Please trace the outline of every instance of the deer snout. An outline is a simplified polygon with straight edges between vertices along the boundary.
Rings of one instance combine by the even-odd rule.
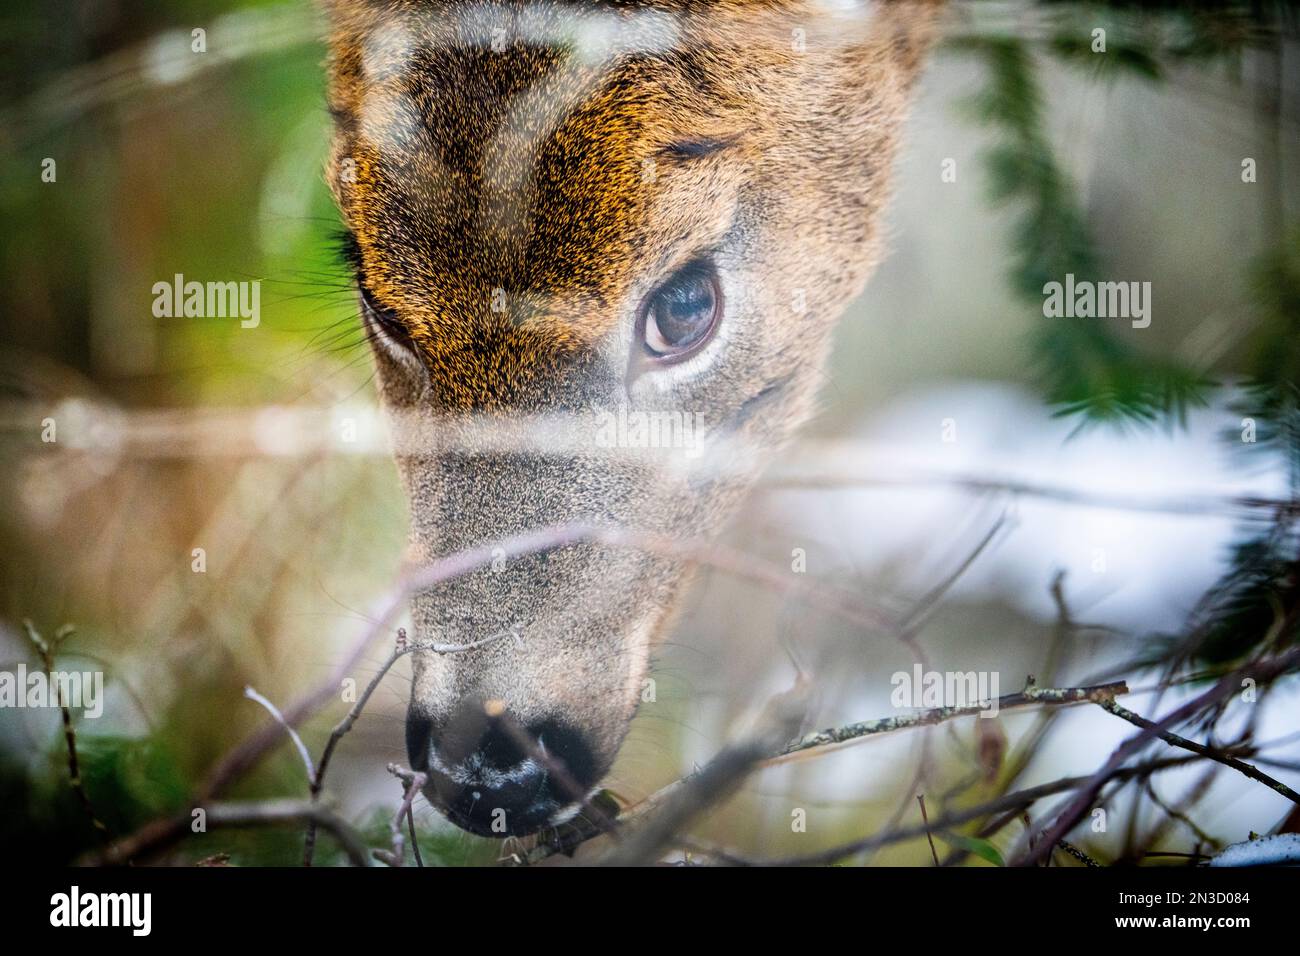
[[[499,837],[525,835],[566,821],[579,811],[602,775],[592,748],[581,731],[556,718],[525,724],[499,701],[462,701],[450,719],[439,724],[413,709],[407,719],[408,754],[412,767],[427,774],[425,796],[457,825],[478,835]]]

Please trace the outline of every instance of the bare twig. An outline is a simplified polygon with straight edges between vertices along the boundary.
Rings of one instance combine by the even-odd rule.
[[[307,800],[278,800],[246,802],[213,802],[202,807],[208,827],[232,827],[303,824],[310,820],[334,836],[352,864],[359,866],[369,866],[367,849],[361,837],[343,820],[318,802]],[[138,858],[156,853],[178,842],[191,832],[191,814],[187,812],[175,816],[156,819],[128,836],[115,841],[102,851],[83,858],[80,862],[86,865],[121,865]]]
[[[404,800],[405,814],[413,855],[418,868],[424,867],[416,831],[413,811],[414,793],[410,800]],[[419,775],[398,765],[390,763],[386,768],[404,784],[404,794],[409,793],[413,784],[418,784],[414,789],[417,794],[427,775]],[[422,779],[417,780],[417,776]]]
[[[936,868],[940,865],[927,813],[923,794],[918,794],[917,798],[920,808],[923,823],[925,827],[925,831],[931,852],[933,861]]]
[[[434,642],[408,643],[405,629],[399,628],[393,650],[371,679],[364,690],[344,717],[333,729],[322,753],[320,764],[310,778],[310,793],[313,800],[318,798],[324,784],[324,778],[337,745],[352,728],[373,694],[396,661],[407,654],[420,651],[442,654],[460,653],[484,647],[501,639],[505,633],[461,645],[440,644]],[[312,866],[316,836],[315,822],[309,821],[304,844],[303,866]]]
[[[1253,661],[1220,679],[1213,687],[1127,740],[1111,756],[1104,765],[1095,772],[1061,813],[1042,839],[1019,862],[1029,865],[1039,864],[1053,846],[1067,835],[1082,816],[1086,814],[1105,783],[1114,778],[1125,762],[1161,732],[1199,714],[1207,707],[1216,705],[1224,698],[1240,689],[1242,677],[1251,677],[1260,682],[1267,681],[1288,671],[1300,663],[1300,648],[1293,648],[1288,652],[1269,659]]]
[[[359,867],[368,865],[365,842],[346,822],[317,802],[297,800],[271,800],[259,803],[241,804],[219,803],[207,807],[207,821],[210,826],[247,826],[299,824],[309,820],[335,837],[351,862]]]
[[[1037,711],[1037,719],[1016,745],[1014,753],[1006,760],[996,795],[1005,795],[1030,765],[1061,712],[1061,708],[1049,707]],[[1054,678],[1067,652],[1069,638],[1079,627],[1070,610],[1064,591],[1065,573],[1059,570],[1053,577],[1049,590],[1057,612],[1056,622],[1052,632],[1052,639],[1042,666],[1050,681]],[[1021,811],[1012,811],[993,821],[983,821],[978,834],[986,837],[998,832],[1019,815]],[[951,865],[963,859],[970,852],[963,848],[956,848],[945,861],[945,865]]]
[[[860,738],[907,728],[936,724],[960,717],[977,715],[989,710],[991,702],[961,707],[951,706],[928,709],[905,714],[845,725],[816,732],[791,742],[775,757],[774,761],[805,750],[843,743]],[[1080,688],[1035,688],[1031,677],[1024,691],[998,698],[996,702],[998,711],[1035,704],[1063,705],[1084,702],[1098,702],[1128,692],[1126,682],[1120,681]]]
[[[1159,730],[1155,723],[1130,711],[1112,699],[1099,701],[1100,705],[1109,712],[1141,728],[1154,731],[1155,735],[1169,744],[1188,750],[1236,770],[1251,779],[1264,784],[1295,803],[1300,804],[1300,795],[1279,781],[1255,767],[1237,758],[1165,730]]]
[[[1058,844],[1058,847],[1088,867],[1101,867],[1101,864],[1075,845],[1062,839]]]
[[[379,849],[372,851],[375,857],[393,867],[402,867],[404,859],[404,838],[402,827],[404,820],[411,816],[414,801],[427,780],[425,773],[412,772],[390,763],[387,770],[403,782],[404,790],[403,799],[391,822],[390,829],[392,841],[391,851]],[[412,845],[416,844],[414,830],[412,822]],[[418,860],[418,845],[416,845],[416,855]]]
[[[282,726],[293,742],[303,761],[309,782],[315,778],[315,770],[309,753],[300,736],[294,728],[288,724],[279,709],[269,700],[250,686],[246,686],[244,692],[245,697],[259,704],[270,713],[273,718]]]
[[[412,805],[408,805],[406,815],[413,856],[416,862],[417,868],[423,868],[424,866],[417,836]]]
[[[1185,811],[1171,806],[1162,798],[1152,782],[1148,780],[1145,786],[1148,797],[1171,819],[1178,821],[1191,830],[1200,842],[1217,849],[1222,846],[1222,841],[1214,837],[1201,828]],[[1196,790],[1203,792],[1213,780],[1212,773],[1207,775],[1198,784]],[[1154,838],[1148,838],[1147,847],[1153,844]]]
[[[71,711],[67,701],[63,699],[62,686],[55,676],[55,655],[59,645],[75,631],[71,625],[65,625],[56,632],[52,640],[47,642],[36,629],[32,621],[24,618],[23,625],[29,639],[41,657],[51,688],[56,690],[65,740],[69,773],[69,784],[85,814],[102,840],[110,836],[107,826],[98,818],[81,777],[75,728],[72,721]]]
[[[922,735],[920,745],[920,752],[916,765],[915,771],[904,792],[904,796],[898,803],[896,808],[887,821],[883,829],[891,829],[899,825],[904,818],[910,806],[909,796],[923,786],[926,780],[929,763],[930,742],[928,736]],[[863,865],[869,865],[870,855],[864,854],[862,860]]]
[[[918,600],[913,608],[901,622],[901,627],[913,633],[918,629],[940,601],[963,576],[1008,525],[1008,514],[1004,510],[977,543],[964,557],[956,567]]]
[[[908,473],[885,475],[871,462],[846,469],[818,474],[775,471],[764,478],[760,487],[771,490],[833,490],[851,488],[948,487],[976,494],[1003,494],[1015,497],[1029,497],[1076,506],[1179,515],[1231,514],[1235,510],[1248,512],[1265,511],[1279,515],[1294,514],[1300,507],[1296,501],[1256,495],[1223,495],[1210,492],[1187,495],[1180,498],[1103,494],[1068,487],[1042,484],[1012,476],[991,478],[948,471],[937,467],[920,468]],[[847,453],[856,456],[856,449],[846,448]],[[815,458],[819,452],[810,451],[808,458]],[[873,455],[877,461],[885,456]]]

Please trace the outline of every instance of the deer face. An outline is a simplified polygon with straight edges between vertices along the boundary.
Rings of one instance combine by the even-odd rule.
[[[865,280],[873,261],[889,162],[928,17],[911,4],[847,9],[806,2],[473,4],[333,2],[331,107],[338,123],[329,176],[349,234],[348,244],[411,512],[413,548],[427,560],[544,527],[577,523],[693,540],[710,535],[729,516],[764,460],[809,415],[834,320]],[[426,796],[461,827],[491,836],[531,832],[574,815],[611,766],[643,693],[651,648],[680,599],[688,569],[662,551],[586,542],[501,560],[413,597],[416,638],[461,644],[504,633],[510,636],[466,654],[417,656],[407,735],[411,763],[430,775]]]

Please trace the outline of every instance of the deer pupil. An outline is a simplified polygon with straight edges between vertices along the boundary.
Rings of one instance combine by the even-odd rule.
[[[715,309],[716,298],[712,278],[707,274],[691,270],[691,274],[680,274],[656,296],[654,304],[654,318],[659,332],[665,342],[679,349],[687,348],[703,337],[710,329]]]

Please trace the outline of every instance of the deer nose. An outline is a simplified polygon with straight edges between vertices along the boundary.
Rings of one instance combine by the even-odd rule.
[[[483,836],[524,835],[561,822],[583,803],[599,777],[599,769],[581,732],[556,719],[525,724],[498,702],[463,702],[451,719],[439,724],[415,714],[408,715],[408,753],[413,768],[427,773],[426,796],[460,827]]]

